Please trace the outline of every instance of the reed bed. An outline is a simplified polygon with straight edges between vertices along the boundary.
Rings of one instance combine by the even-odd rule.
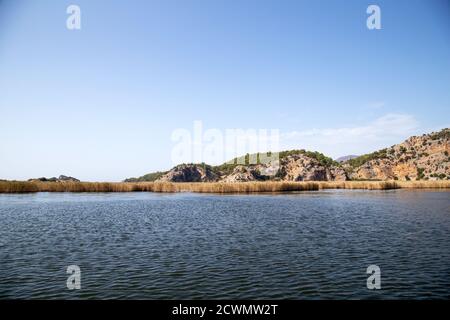
[[[210,183],[182,183],[160,182],[122,182],[118,183],[108,182],[64,182],[16,181],[0,181],[0,193],[20,193],[43,192],[160,192],[164,193],[185,192],[208,193],[270,193],[281,192],[312,191],[328,189],[351,189],[382,190],[406,188],[407,189],[446,189],[450,188],[450,181],[445,181],[319,181],[297,182],[275,182],[271,181],[261,182],[225,183],[220,182]]]
[[[410,188],[415,189],[413,188],[421,189],[419,188],[445,189],[450,188],[450,180],[439,180],[437,181],[396,181],[396,182],[400,187],[401,188]]]
[[[36,184],[28,182],[16,181],[0,181],[0,193],[24,193],[35,192],[39,192],[39,190]]]
[[[39,192],[163,192],[167,193],[182,192],[211,193],[247,193],[305,191],[319,190],[320,185],[316,182],[255,182],[233,183],[182,183],[160,182],[124,182],[120,183],[100,182],[45,182],[33,181],[29,182],[9,181],[4,182],[0,182],[0,193],[16,193]]]
[[[172,183],[174,189],[178,192],[187,192],[210,193],[262,193],[267,192],[271,193],[276,192],[301,191],[310,191],[319,190],[319,184],[315,182],[252,182],[230,183],[222,183]]]
[[[320,189],[355,189],[376,190],[381,190],[398,189],[402,186],[396,181],[326,181],[324,182],[319,182]],[[422,183],[423,184],[418,184],[418,188],[422,188],[426,185]]]

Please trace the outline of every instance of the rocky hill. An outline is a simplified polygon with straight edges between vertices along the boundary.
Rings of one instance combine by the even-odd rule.
[[[397,180],[437,180],[450,179],[450,129],[447,128],[435,133],[427,134],[420,136],[413,136],[401,143],[378,151],[373,153],[361,156],[344,162],[343,166],[346,170],[350,179],[355,180],[388,180],[392,179]]]
[[[150,174],[137,178],[126,179],[125,182],[147,181],[166,182],[230,182],[263,181],[269,180],[280,181],[343,180],[347,179],[346,172],[338,163],[318,152],[311,152],[303,150],[293,150],[280,152],[278,161],[267,163],[262,163],[259,159],[259,155],[248,155],[238,158],[219,166],[211,166],[204,164],[182,164],[177,166],[166,172],[161,172]],[[256,164],[250,164],[249,159],[253,156],[257,159]]]
[[[162,182],[213,182],[218,180],[217,174],[213,171],[211,166],[203,164],[182,164],[175,167],[160,177],[155,181]]]
[[[228,182],[263,181],[267,180],[280,181],[304,181],[347,180],[346,172],[339,164],[319,153],[309,152],[302,150],[293,150],[289,151],[281,152],[279,161],[266,164],[246,165],[239,165],[235,167],[231,173],[223,177],[221,181]]]
[[[166,172],[159,172],[146,175],[139,178],[132,178],[124,181],[193,182],[235,182],[258,181],[330,181],[363,180],[436,180],[450,179],[450,129],[444,129],[439,132],[424,135],[411,137],[402,143],[368,154],[348,159],[342,162],[335,161],[318,152],[313,152],[302,150],[293,150],[280,152],[278,161],[265,164],[259,161],[259,155],[253,155],[257,159],[256,164],[249,164],[250,154],[228,163],[218,166],[211,166],[204,164],[185,164],[179,165]]]

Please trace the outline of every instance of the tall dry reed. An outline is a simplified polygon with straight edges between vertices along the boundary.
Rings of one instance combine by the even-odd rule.
[[[405,188],[411,189],[412,188],[420,189],[429,188],[450,188],[450,181],[319,181],[297,182],[275,182],[271,181],[261,182],[225,183],[220,182],[208,183],[182,183],[160,182],[122,182],[118,183],[106,182],[48,182],[32,181],[28,182],[18,181],[0,181],[0,193],[54,192],[161,192],[165,193],[182,192],[215,193],[248,193],[281,192],[310,191],[326,189],[354,189],[383,190]]]

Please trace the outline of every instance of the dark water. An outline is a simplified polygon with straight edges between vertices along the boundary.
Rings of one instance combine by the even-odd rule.
[[[133,298],[158,299],[281,298],[285,299],[360,298],[421,298],[450,298],[450,192],[393,190],[388,191],[334,191],[271,195],[218,195],[137,193],[127,194],[64,194],[0,195],[0,298]],[[368,290],[366,268],[373,263],[381,268],[381,290]],[[75,264],[81,268],[81,290],[68,290],[66,268]]]

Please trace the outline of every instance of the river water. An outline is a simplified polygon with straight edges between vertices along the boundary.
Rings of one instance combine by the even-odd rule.
[[[105,299],[109,298],[128,299],[397,299],[401,298],[424,299],[450,297],[450,191],[392,190],[384,191],[330,190],[284,194],[232,195],[129,193],[93,194],[59,193],[43,193],[19,195],[0,195],[0,298],[29,299]],[[81,290],[69,290],[66,285],[68,265],[78,265],[81,271]],[[378,265],[381,271],[381,290],[368,290],[366,269],[370,265]]]

